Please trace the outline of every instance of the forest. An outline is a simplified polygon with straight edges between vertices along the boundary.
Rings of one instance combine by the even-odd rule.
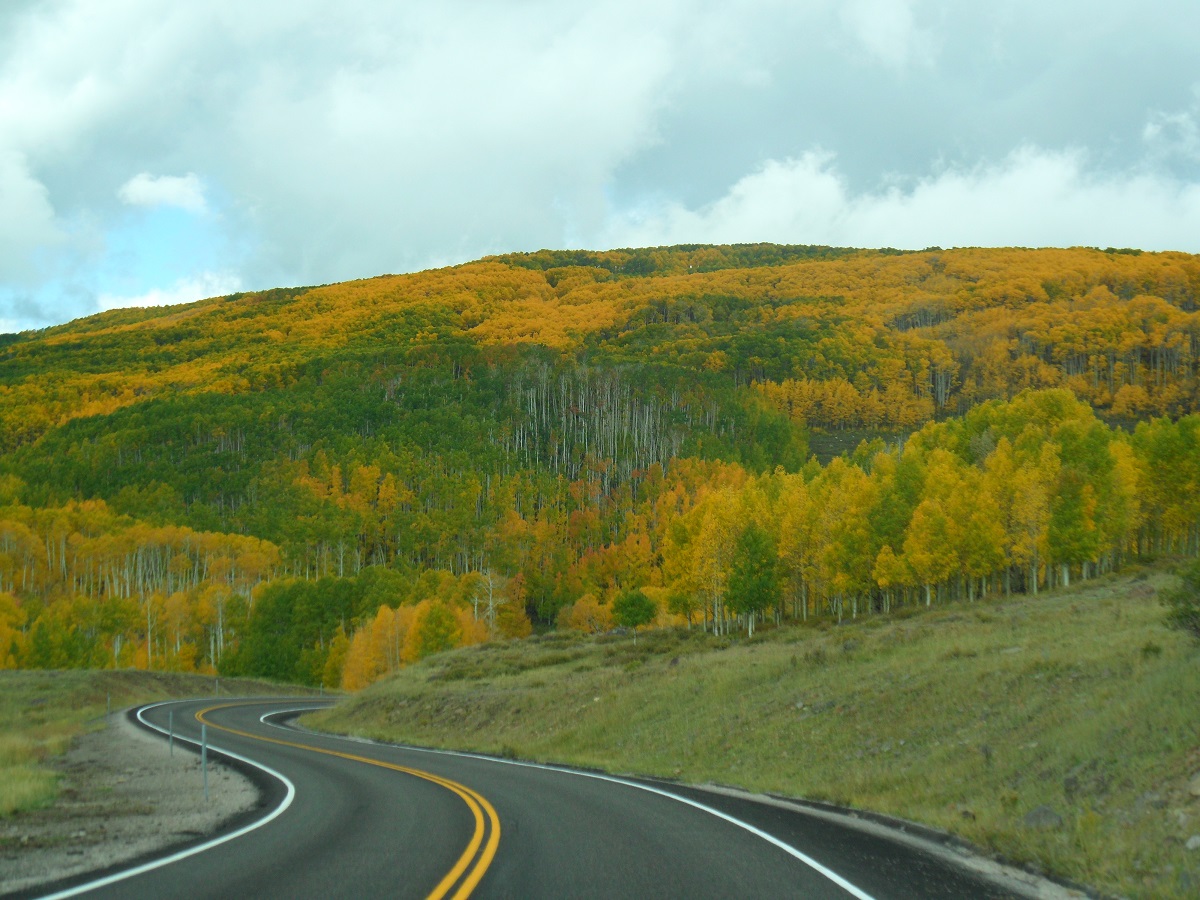
[[[124,666],[253,675],[354,689],[438,650],[555,628],[599,631],[648,623],[727,633],[792,620],[839,620],[1003,593],[1036,591],[1118,569],[1128,559],[1200,554],[1200,256],[1120,250],[886,250],[740,245],[512,254],[445,269],[324,286],[232,295],[175,307],[112,311],[42,331],[0,336],[0,667]],[[810,437],[863,435],[840,455],[812,456]]]

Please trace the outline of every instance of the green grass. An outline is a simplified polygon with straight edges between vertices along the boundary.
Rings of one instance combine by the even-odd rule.
[[[1183,843],[1200,829],[1200,800],[1190,795],[1187,784],[1200,768],[1200,650],[1182,633],[1166,630],[1155,590],[1171,584],[1171,575],[1152,571],[1094,582],[1035,598],[1015,598],[832,626],[776,629],[750,641],[668,630],[631,638],[552,634],[515,643],[468,648],[432,658],[306,721],[331,731],[703,782],[713,782],[885,812],[943,828],[1016,861],[1134,897],[1191,896],[1200,884],[1200,851],[1188,852]],[[1026,813],[1047,804],[1063,819],[1060,827],[1036,830],[1022,824]]]
[[[69,749],[72,739],[90,728],[100,727],[109,704],[114,711],[139,703],[193,696],[212,696],[216,686],[212,677],[171,673],[132,671],[0,671],[0,819],[21,811],[51,804],[57,795],[57,775],[44,764]],[[254,694],[309,693],[309,689],[236,679],[221,679],[221,695]]]

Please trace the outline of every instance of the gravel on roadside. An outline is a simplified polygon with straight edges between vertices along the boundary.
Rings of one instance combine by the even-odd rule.
[[[105,728],[79,737],[68,752],[51,764],[60,775],[58,799],[47,808],[22,812],[0,820],[0,893],[14,892],[76,874],[100,869],[215,832],[231,819],[256,807],[260,793],[247,777],[209,758],[209,802],[205,802],[199,756],[177,745],[172,756],[165,740],[151,735],[129,722],[124,713],[113,713]]]

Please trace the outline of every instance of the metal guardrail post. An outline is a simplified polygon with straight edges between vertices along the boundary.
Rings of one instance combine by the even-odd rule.
[[[204,794],[205,803],[209,801],[208,775],[207,758],[207,742],[206,725],[202,723],[201,738],[201,751],[203,776]]]
[[[169,755],[173,756],[174,733],[173,724],[173,710],[169,710]]]

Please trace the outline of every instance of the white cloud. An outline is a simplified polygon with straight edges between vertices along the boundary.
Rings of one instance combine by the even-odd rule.
[[[608,246],[757,241],[919,249],[925,246],[1063,246],[1070,245],[1127,246],[1200,252],[1200,185],[1151,174],[1102,175],[1088,170],[1086,154],[1024,148],[1013,152],[1001,164],[965,170],[951,169],[903,187],[854,194],[837,170],[832,154],[812,152],[797,159],[770,162],[736,182],[721,199],[699,210],[670,203],[617,216],[610,226]]]
[[[0,280],[24,280],[36,273],[35,256],[44,248],[61,242],[64,236],[58,224],[45,185],[30,171],[25,154],[0,148]]]
[[[870,55],[889,66],[901,68],[912,62],[926,64],[932,62],[932,39],[928,32],[918,27],[913,12],[911,0],[850,0],[842,6],[841,15],[843,24]]]
[[[1192,161],[1200,161],[1200,82],[1192,86],[1192,102],[1189,107],[1171,112],[1156,110],[1151,113],[1143,129],[1142,137],[1152,156],[1159,158],[1179,157]]]
[[[229,0],[197,5],[154,0],[122,0],[102,10],[83,0],[66,0],[27,23],[0,68],[0,135],[57,164],[54,194],[97,213],[101,226],[115,199],[127,204],[168,204],[198,211],[218,191],[226,227],[248,233],[255,249],[244,274],[255,282],[326,281],[464,259],[517,246],[558,245],[568,227],[588,233],[603,219],[605,186],[617,166],[656,140],[656,115],[672,98],[695,4],[682,0],[647,6],[625,0],[586,6],[536,0],[517,5],[345,2],[334,19],[314,0],[246,4]],[[107,173],[118,184],[142,170],[105,198],[96,187]],[[205,176],[162,176],[153,173],[190,171]]]
[[[131,178],[120,187],[117,193],[120,200],[127,205],[152,207],[161,206],[177,207],[195,213],[203,213],[207,208],[203,185],[194,172],[183,176],[154,176],[144,172]]]
[[[193,277],[179,280],[166,289],[155,288],[136,296],[122,296],[105,293],[98,295],[96,302],[97,311],[125,308],[162,306],[193,302],[197,300],[226,295],[243,289],[240,277],[226,273],[206,273]]]
[[[1099,16],[1081,0],[970,5],[941,0],[699,0],[479,3],[472,0],[342,0],[334,17],[321,0],[210,0],[204,4],[153,0],[37,0],[0,15],[0,316],[28,327],[92,311],[97,283],[167,283],[193,272],[236,272],[246,287],[322,282],[468,260],[489,252],[662,239],[817,240],[854,244],[1068,243],[1100,230],[1132,234],[1176,246],[1198,231],[1166,231],[1191,223],[1187,180],[1200,181],[1194,133],[1200,112],[1185,92],[1196,76],[1193,34],[1200,25],[1195,0],[1164,0],[1152,10],[1126,0]],[[152,234],[155,216],[129,216],[127,204],[220,211]],[[1066,193],[1032,213],[1024,202],[1037,185]],[[45,314],[36,320],[6,296],[35,295]],[[1025,143],[1043,150],[977,167]],[[872,188],[887,171],[899,174],[894,191]],[[935,176],[921,177],[938,158],[955,162]],[[1091,157],[1062,152],[1062,147],[1091,147]],[[1114,219],[1109,204],[1125,204],[1125,221]],[[804,153],[820,145],[838,156]]]

